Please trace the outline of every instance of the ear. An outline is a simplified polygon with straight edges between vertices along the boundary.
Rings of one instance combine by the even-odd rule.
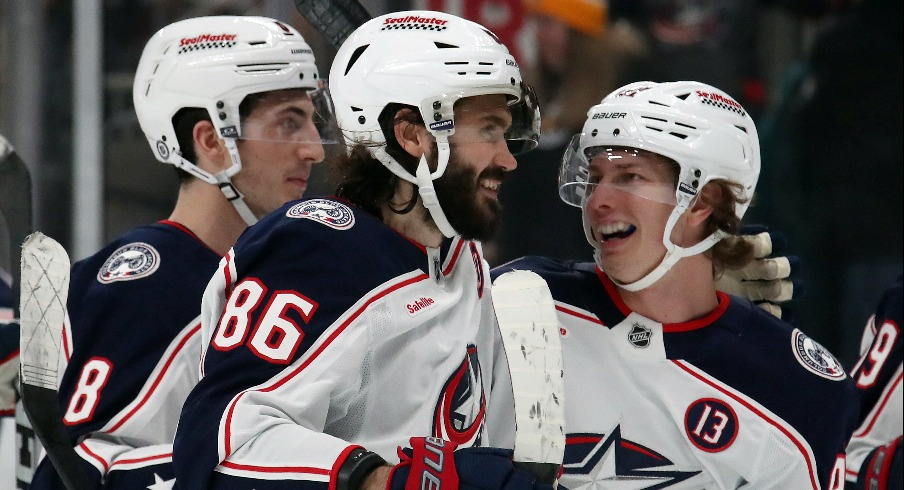
[[[404,119],[398,120],[399,114],[396,115],[397,121],[393,127],[396,140],[402,148],[411,155],[418,159],[429,149],[432,141],[426,127],[420,124],[415,124]],[[399,112],[406,111],[410,112],[410,109],[403,109]]]
[[[192,131],[193,141],[195,152],[197,159],[196,165],[210,173],[215,174],[229,167],[231,163],[228,153],[223,142],[218,136],[216,129],[210,121],[202,120],[195,124]]]
[[[722,188],[709,182],[700,191],[685,214],[689,226],[696,228],[704,226],[707,220],[712,214],[714,210],[712,203],[722,202]]]

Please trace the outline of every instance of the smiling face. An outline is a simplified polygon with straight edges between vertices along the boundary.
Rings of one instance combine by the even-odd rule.
[[[512,170],[518,165],[509,150],[505,138],[505,132],[513,122],[504,95],[485,95],[462,99],[455,105],[455,133],[449,138],[451,149],[450,161],[442,177],[435,181],[434,186],[442,207],[451,225],[465,238],[480,240],[488,240],[496,230],[501,206],[498,200],[498,190],[507,172]]]
[[[256,216],[260,217],[276,209],[286,202],[300,198],[307,187],[313,164],[320,162],[325,158],[320,136],[314,123],[315,111],[313,103],[307,93],[299,88],[268,93],[259,98],[242,124],[242,136],[237,144],[242,163],[242,170],[232,178],[233,183],[245,195],[245,201]]]
[[[611,277],[623,283],[630,283],[643,277],[660,263],[666,252],[663,242],[663,235],[667,221],[675,205],[675,189],[678,170],[677,164],[666,158],[643,150],[625,149],[607,149],[592,156],[589,167],[589,183],[584,205],[584,215],[585,223],[600,253],[603,270]],[[675,230],[684,229],[679,222]]]

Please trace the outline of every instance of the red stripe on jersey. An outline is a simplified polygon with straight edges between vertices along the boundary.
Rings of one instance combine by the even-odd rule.
[[[230,265],[233,259],[233,253],[230,249],[230,252],[226,254],[223,269],[223,273],[225,280],[224,297],[228,300],[232,293],[233,287],[233,281],[231,275],[231,269]]]
[[[569,315],[574,316],[583,320],[589,321],[600,325],[604,325],[603,322],[594,316],[589,316],[583,313],[570,309],[565,306],[556,303],[555,309]]]
[[[117,466],[129,464],[135,464],[153,461],[160,461],[164,462],[172,459],[172,452],[149,456],[141,458],[137,458],[118,460],[112,464],[111,469],[116,468]]]
[[[902,372],[899,367],[898,373],[892,382],[888,386],[883,394],[882,398],[877,405],[878,409],[874,409],[873,417],[861,425],[862,429],[854,433],[852,437],[861,437],[869,433],[873,428],[877,420],[882,413],[894,394],[896,387],[902,383]]]
[[[620,311],[626,317],[632,313],[632,310],[627,306],[619,295],[614,284],[608,276],[596,265],[595,270],[597,275],[613,302]]]
[[[149,390],[137,405],[127,414],[112,427],[109,429],[108,433],[112,434],[134,415],[140,409],[141,409],[152,395],[171,366],[179,352],[180,352],[189,340],[193,339],[200,330],[202,324],[198,323],[190,329],[188,333],[179,343],[165,363],[161,371],[155,379]]]
[[[648,450],[647,449],[627,441],[620,441],[621,446],[646,455],[653,458],[659,460],[663,460],[662,456],[659,455]]]
[[[447,266],[443,271],[443,275],[448,275],[454,267],[456,263],[465,242],[466,241],[458,237],[454,252],[450,255],[450,260]]]
[[[222,461],[220,465],[227,468],[252,472],[275,473],[305,473],[323,475],[330,475],[330,469],[299,466],[271,466],[250,465],[238,464],[226,461]]]
[[[88,448],[84,442],[80,446],[83,451],[89,456],[97,461],[102,465],[104,469],[103,473],[105,474],[109,471],[110,467],[109,463],[100,456],[93,452]]]
[[[799,450],[807,464],[808,471],[813,489],[819,490],[818,479],[815,472],[815,462],[808,457],[804,443],[795,438],[790,432],[778,422],[772,419],[752,405],[735,394],[725,389],[721,386],[704,377],[689,367],[685,362],[678,360],[671,360],[674,364],[695,378],[712,387],[744,406],[765,421],[776,428],[792,441]]]
[[[69,331],[65,327],[65,323],[64,321],[62,340],[63,348],[66,361],[69,362],[71,358],[71,352],[69,335]]]
[[[330,471],[329,485],[328,490],[337,490],[337,484],[339,472],[341,468],[345,463],[350,454],[356,449],[366,449],[361,446],[355,445],[351,445],[342,452],[334,463]],[[391,477],[389,480],[391,484]]]
[[[600,442],[603,438],[596,436],[576,436],[572,437],[566,437],[566,445],[581,444],[596,443]]]
[[[224,460],[231,455],[231,424],[236,405],[245,394],[251,391],[270,392],[282,386],[301,372],[312,362],[355,320],[374,302],[395,291],[424,280],[429,279],[428,275],[422,273],[410,278],[376,293],[369,299],[347,319],[332,332],[316,351],[311,354],[303,363],[284,376],[273,384],[256,390],[247,390],[237,394],[228,407],[224,432],[224,447],[225,455]]]
[[[718,319],[727,309],[730,303],[730,297],[725,293],[720,291],[716,291],[718,301],[718,305],[712,312],[701,318],[683,323],[667,324],[663,324],[663,332],[685,332],[699,329],[708,326]]]
[[[198,242],[200,244],[217,255],[221,255],[215,251],[202,240],[193,232],[188,228],[180,223],[174,221],[168,220],[160,220],[159,223],[174,227],[182,231]]]
[[[9,361],[13,359],[19,355],[19,349],[15,349],[15,350],[11,352],[8,356],[1,360],[0,361],[0,365],[4,364]]]

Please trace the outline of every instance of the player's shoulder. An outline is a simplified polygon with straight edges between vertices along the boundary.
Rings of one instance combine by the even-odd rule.
[[[202,268],[204,274],[209,275],[219,259],[218,255],[204,244],[188,229],[176,223],[165,221],[134,227],[110,242],[96,253],[75,263],[72,268],[72,280],[75,284],[97,282],[103,284],[110,284],[136,281],[153,277],[158,278],[166,273],[160,272],[162,267],[174,274],[181,275],[188,271]]]
[[[772,371],[775,375],[784,377],[786,383],[810,384],[816,382],[830,390],[847,390],[843,383],[849,379],[840,361],[826,348],[803,331],[769,313],[747,299],[730,295],[730,303],[716,325],[730,332],[738,341],[730,352],[729,356],[748,359],[749,365],[759,366],[759,371]]]
[[[297,247],[319,247],[321,242],[328,242],[331,248],[339,248],[353,244],[359,247],[362,239],[380,240],[385,239],[388,228],[378,219],[349,202],[333,197],[315,197],[291,201],[267,215],[256,224],[246,229],[236,245],[236,249],[251,249],[262,246],[271,246],[275,243],[286,241],[294,241]]]
[[[516,270],[529,270],[535,272],[549,282],[551,280],[557,280],[563,278],[568,278],[585,277],[590,275],[595,277],[593,263],[568,260],[542,256],[525,256],[497,266],[491,270],[491,276],[495,281],[495,278],[504,273]]]
[[[379,219],[349,202],[335,198],[317,197],[292,201],[271,213],[246,230],[235,245],[233,254],[238,275],[257,273],[266,269],[276,277],[303,274],[308,277],[333,277],[329,281],[317,280],[321,285],[332,282],[339,288],[348,288],[348,277],[357,277],[356,286],[370,287],[427,264],[424,248],[417,245],[385,224]]]

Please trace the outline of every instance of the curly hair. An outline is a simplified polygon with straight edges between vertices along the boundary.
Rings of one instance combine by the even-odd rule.
[[[714,276],[718,277],[726,269],[736,269],[745,266],[754,259],[753,245],[738,236],[741,220],[735,213],[736,204],[743,204],[748,201],[740,197],[743,187],[738,183],[721,179],[717,179],[705,184],[713,188],[698,194],[698,198],[704,203],[712,207],[713,211],[706,224],[705,229],[707,236],[719,230],[729,234],[704,253],[712,260]]]
[[[331,173],[332,179],[336,184],[335,195],[348,200],[382,220],[383,204],[390,204],[401,179],[393,173],[374,157],[368,148],[381,144],[374,142],[357,142],[347,154],[340,155],[333,164]],[[412,106],[400,104],[387,104],[378,119],[386,142],[386,152],[411,174],[415,173],[418,160],[402,148],[395,137],[394,127],[399,123],[406,122],[423,126],[425,123],[418,110]],[[409,212],[418,197],[416,191],[411,201],[398,210],[390,205],[392,211],[402,214]]]

